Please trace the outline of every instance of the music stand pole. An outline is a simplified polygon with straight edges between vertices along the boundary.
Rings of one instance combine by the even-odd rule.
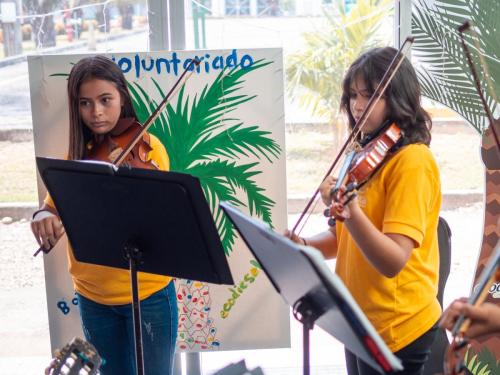
[[[315,306],[312,299],[307,295],[297,300],[293,307],[293,315],[303,325],[303,375],[310,375],[310,332],[313,328],[316,320],[324,313],[324,309],[319,306]]]
[[[143,347],[142,342],[141,316],[140,309],[140,303],[138,293],[137,266],[141,263],[142,253],[139,248],[129,241],[128,240],[124,247],[125,257],[129,262],[131,280],[132,298],[133,296],[132,302],[133,316],[135,353],[136,371],[137,375],[144,375]]]

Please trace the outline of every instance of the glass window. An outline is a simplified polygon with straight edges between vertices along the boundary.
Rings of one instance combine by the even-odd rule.
[[[15,1],[15,19],[10,22],[2,22],[2,31],[0,59],[35,53],[63,53],[110,50],[117,50],[126,51],[139,45],[147,49],[148,43],[147,31],[148,23],[148,15],[147,0],[117,0],[113,1],[69,0],[65,1],[57,0],[44,1],[32,0]],[[130,34],[142,36],[140,44],[127,42],[119,43],[117,40]],[[114,39],[116,43],[107,43]]]
[[[250,0],[226,0],[225,5],[225,14],[229,16],[234,16],[249,15],[250,13]]]
[[[260,16],[281,16],[283,13],[283,7],[285,2],[277,0],[258,0],[257,5],[257,14]]]

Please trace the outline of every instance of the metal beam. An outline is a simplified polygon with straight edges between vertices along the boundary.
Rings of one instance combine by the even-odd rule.
[[[396,48],[399,48],[404,42],[407,37],[411,35],[412,7],[412,0],[395,0],[395,4],[394,6],[395,10],[394,19],[394,44]]]
[[[184,1],[176,0],[148,0],[149,36],[149,51],[168,50],[181,50],[185,49],[185,20]]]

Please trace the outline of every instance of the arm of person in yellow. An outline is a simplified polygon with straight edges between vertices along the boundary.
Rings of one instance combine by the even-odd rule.
[[[285,236],[289,238],[294,242],[300,244],[313,247],[319,250],[326,259],[334,259],[337,254],[337,242],[336,238],[335,227],[330,229],[312,236],[306,238],[300,237],[294,233],[292,237],[290,230],[285,231]]]
[[[33,217],[31,221],[31,228],[36,240],[40,246],[47,250],[52,249],[65,232],[64,228],[52,201],[51,197],[48,194],[41,208],[33,214]]]

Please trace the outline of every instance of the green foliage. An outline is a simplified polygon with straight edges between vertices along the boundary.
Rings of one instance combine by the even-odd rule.
[[[287,82],[287,93],[294,100],[298,100],[302,106],[310,107],[313,114],[323,117],[330,121],[335,120],[338,115],[341,92],[341,82],[345,71],[355,58],[362,52],[374,47],[387,43],[391,36],[380,34],[382,22],[386,22],[393,6],[393,0],[372,1],[368,0],[359,0],[349,12],[344,9],[344,0],[333,0],[334,7],[324,7],[324,13],[327,25],[323,28],[315,32],[305,33],[303,37],[305,41],[306,48],[288,57],[286,66]]]
[[[457,29],[466,19],[470,20],[478,36],[470,32],[465,32],[465,38],[472,53],[476,68],[481,78],[481,82],[488,106],[493,110],[498,103],[494,99],[495,93],[500,92],[500,41],[498,37],[500,22],[500,2],[496,0],[435,0],[433,6],[428,5],[425,0],[415,0],[413,8],[412,25],[412,32],[416,39],[413,48],[413,55],[420,63],[417,67],[417,71],[424,95],[454,110],[472,124],[477,131],[482,133],[488,125],[486,117],[463,51]],[[493,87],[486,86],[485,74],[480,64],[479,54],[483,54]]]
[[[256,97],[238,93],[243,86],[245,75],[271,64],[261,60],[255,62],[252,66],[244,69],[237,67],[223,70],[210,85],[205,85],[202,91],[192,98],[186,94],[183,86],[179,92],[175,106],[168,104],[150,129],[151,133],[158,137],[164,145],[169,155],[172,171],[188,173],[199,178],[200,182],[211,208],[227,256],[232,251],[235,235],[234,229],[219,207],[218,202],[227,201],[236,206],[248,206],[251,215],[255,214],[272,226],[271,210],[275,202],[267,197],[263,188],[256,185],[255,178],[261,171],[255,169],[259,163],[239,164],[233,160],[242,157],[253,156],[259,159],[264,158],[270,162],[280,156],[281,148],[270,136],[269,132],[259,130],[257,125],[246,126],[234,114],[235,110]],[[140,122],[145,121],[158,105],[138,83],[132,83],[129,87]],[[162,98],[166,95],[159,84],[153,79],[155,86]],[[243,191],[246,198],[245,202],[237,198],[237,191]]]
[[[479,353],[475,353],[471,348],[467,351],[464,357],[464,361],[466,365],[468,371],[475,375],[479,375],[500,374],[500,360],[496,359],[494,354],[486,347],[482,347]]]
[[[487,375],[500,374],[500,361],[495,358],[494,354],[485,347],[483,347],[479,353],[475,353],[472,349],[468,349],[464,357],[464,362],[466,366],[468,372],[474,375]]]

